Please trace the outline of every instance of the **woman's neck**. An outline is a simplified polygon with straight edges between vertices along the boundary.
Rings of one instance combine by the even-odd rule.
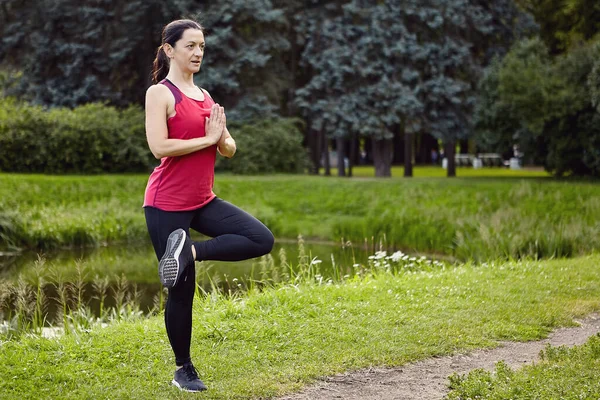
[[[189,73],[185,73],[176,69],[170,69],[166,77],[170,81],[177,86],[182,88],[187,87],[191,88],[195,87],[193,78],[193,74]]]

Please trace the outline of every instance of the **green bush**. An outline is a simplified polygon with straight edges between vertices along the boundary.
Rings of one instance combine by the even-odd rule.
[[[598,112],[600,112],[600,60],[597,60],[591,73],[588,78],[588,84],[592,97],[592,101]]]
[[[0,99],[0,171],[34,173],[78,173],[87,174],[149,171],[156,163],[146,143],[143,109],[135,106],[120,110],[113,107],[97,103],[80,106],[74,109],[62,108],[47,109],[8,98]],[[272,173],[278,172],[291,173],[302,173],[308,165],[308,157],[302,143],[303,137],[297,125],[299,121],[290,119],[262,120],[251,124],[230,124],[230,130],[236,141],[238,150],[235,156],[230,161],[219,157],[216,169],[241,174]]]
[[[600,89],[599,65],[597,60],[600,56],[600,42],[587,44],[558,57],[552,58],[544,44],[538,39],[528,39],[515,44],[503,60],[493,63],[480,83],[480,101],[476,109],[475,120],[478,142],[487,149],[502,151],[518,143],[527,160],[542,162],[546,170],[556,175],[600,176],[600,115],[597,111]]]
[[[123,110],[97,103],[81,106],[74,109],[58,108],[49,110],[10,99],[1,99],[0,104],[0,166],[0,170],[10,172],[63,173],[100,173],[148,171],[156,163],[149,150],[146,142],[143,111],[138,107],[133,106]]]
[[[236,142],[237,148],[236,154],[233,158],[226,160],[222,158],[218,159],[216,169],[223,171],[230,171],[237,174],[282,173],[301,173],[308,167],[308,156],[302,144],[303,136],[297,125],[299,121],[292,119],[273,119],[258,121],[253,123],[241,125],[231,125],[229,129]]]

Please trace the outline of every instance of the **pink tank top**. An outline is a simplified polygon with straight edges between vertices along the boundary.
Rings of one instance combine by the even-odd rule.
[[[214,168],[217,146],[213,145],[198,151],[181,156],[169,157],[163,157],[159,166],[155,168],[149,178],[145,193],[144,206],[150,206],[166,211],[184,211],[197,209],[205,205],[215,198],[213,191],[214,175]],[[205,98],[202,102],[188,97],[167,79],[160,82],[169,88],[175,97],[175,115],[167,120],[168,132],[168,137],[176,139],[190,139],[205,136],[205,118],[210,116],[210,111],[214,101],[204,92]]]

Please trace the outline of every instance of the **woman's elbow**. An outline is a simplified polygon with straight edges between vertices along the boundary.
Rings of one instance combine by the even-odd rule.
[[[151,145],[149,143],[149,148],[152,154],[155,158],[160,160],[160,159],[164,157],[163,152],[157,147],[159,146]]]

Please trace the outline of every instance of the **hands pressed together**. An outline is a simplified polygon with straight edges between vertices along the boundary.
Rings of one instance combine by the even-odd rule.
[[[210,117],[207,116],[205,124],[206,137],[214,141],[215,144],[219,142],[225,133],[226,127],[226,118],[224,108],[218,104],[214,104],[211,109]]]

